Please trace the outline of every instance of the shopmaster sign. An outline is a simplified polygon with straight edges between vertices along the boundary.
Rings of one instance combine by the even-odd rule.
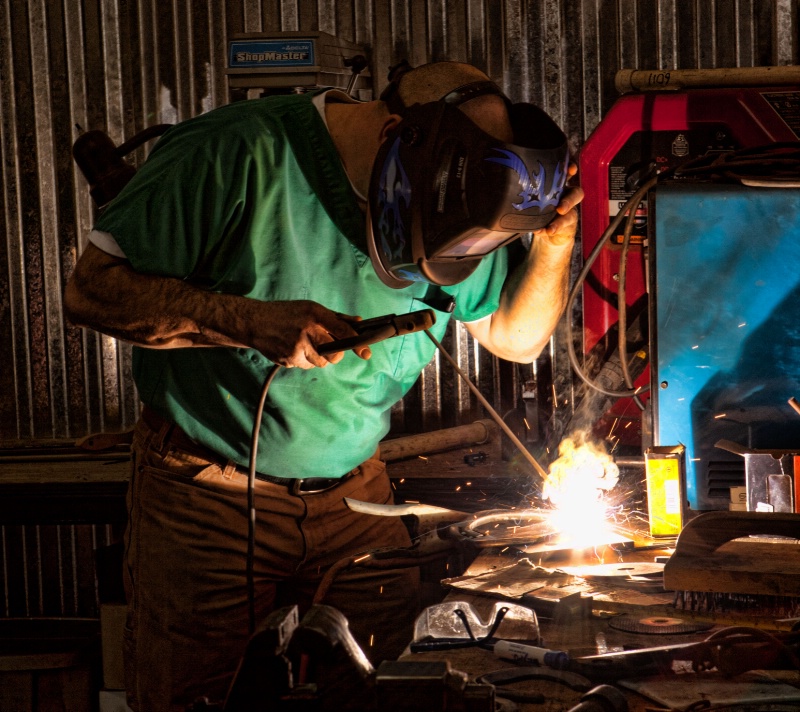
[[[254,39],[232,41],[229,45],[229,68],[280,67],[306,67],[315,65],[314,44],[312,40],[260,40]]]

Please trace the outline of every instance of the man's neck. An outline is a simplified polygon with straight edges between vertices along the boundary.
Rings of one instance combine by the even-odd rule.
[[[375,101],[362,104],[330,103],[326,104],[326,118],[330,134],[346,172],[357,192],[363,196],[367,195],[373,162],[380,143],[380,123],[376,123],[376,110]]]

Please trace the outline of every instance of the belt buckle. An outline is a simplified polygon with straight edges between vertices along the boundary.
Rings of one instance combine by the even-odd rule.
[[[330,484],[324,487],[313,489],[301,489],[302,483],[312,479],[324,479],[322,478],[298,478],[291,483],[290,490],[293,495],[312,494],[323,492],[332,488],[341,483],[343,478],[331,478]]]

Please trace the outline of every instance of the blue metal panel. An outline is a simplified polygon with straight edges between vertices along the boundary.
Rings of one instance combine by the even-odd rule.
[[[656,189],[655,236],[651,244],[654,291],[653,368],[654,444],[687,446],[687,494],[692,510],[727,508],[728,498],[724,478],[717,492],[712,481],[715,463],[742,459],[714,446],[722,438],[749,448],[790,448],[800,446],[800,418],[786,402],[800,390],[800,189],[751,188],[735,185],[695,185],[667,184]]]

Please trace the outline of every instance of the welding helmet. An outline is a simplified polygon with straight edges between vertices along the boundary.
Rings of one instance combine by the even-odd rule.
[[[390,110],[403,118],[381,145],[372,169],[368,201],[367,235],[370,258],[381,281],[390,287],[403,288],[414,282],[426,282],[442,286],[453,285],[469,277],[484,256],[527,233],[545,227],[553,218],[566,182],[569,156],[566,136],[547,114],[532,104],[507,104],[515,143],[504,143],[480,129],[457,107],[460,103],[487,93],[503,95],[494,83],[487,81],[463,86],[437,101],[398,108],[389,103]]]

